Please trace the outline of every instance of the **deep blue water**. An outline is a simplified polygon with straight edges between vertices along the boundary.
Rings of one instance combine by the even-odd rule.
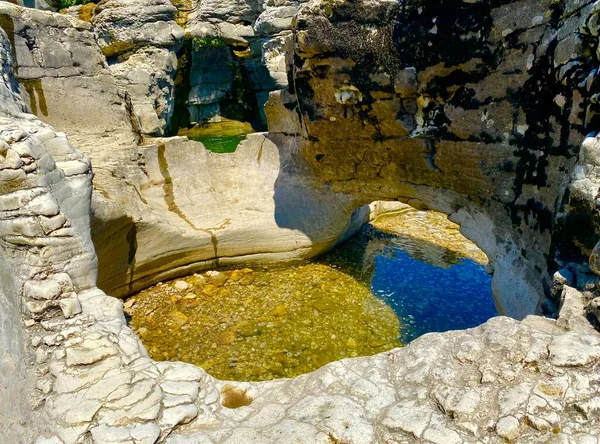
[[[497,314],[491,289],[491,276],[485,273],[485,267],[469,259],[461,258],[444,268],[414,258],[401,247],[390,240],[374,257],[374,269],[371,282],[371,291],[391,306],[397,314],[401,323],[401,341],[407,343],[428,332],[439,332],[469,328],[478,326]]]

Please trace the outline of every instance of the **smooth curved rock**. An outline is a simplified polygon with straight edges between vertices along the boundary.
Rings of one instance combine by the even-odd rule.
[[[418,1],[400,12],[397,2],[348,4],[309,2],[299,15],[293,36],[283,37],[270,50],[275,71],[286,61],[297,97],[289,92],[273,94],[265,109],[269,117],[269,137],[278,148],[280,160],[269,159],[253,179],[262,193],[273,194],[274,205],[260,207],[266,226],[274,223],[280,231],[267,242],[250,235],[257,242],[231,252],[222,248],[225,264],[231,254],[250,260],[263,260],[276,250],[278,259],[316,255],[339,239],[353,209],[379,199],[397,200],[445,212],[488,254],[494,270],[494,288],[503,312],[518,317],[540,310],[551,278],[547,271],[553,245],[560,251],[574,248],[589,256],[595,229],[591,217],[598,182],[592,164],[582,164],[592,157],[591,144],[577,161],[584,125],[580,111],[591,94],[580,80],[589,74],[580,58],[572,59],[568,48],[583,48],[582,34],[594,32],[584,17],[595,14],[592,4],[565,16],[564,21],[547,22],[544,6],[517,1],[513,7],[467,4],[460,7],[478,19],[455,28],[455,22],[441,16],[427,29],[428,6]],[[102,266],[101,286],[121,295],[162,279],[215,264],[214,230],[221,246],[239,237],[233,227],[220,228],[239,199],[209,176],[202,176],[226,199],[218,205],[228,213],[205,222],[190,203],[190,190],[170,184],[190,174],[183,165],[149,180],[146,148],[138,148],[139,132],[161,133],[168,119],[170,87],[168,69],[152,72],[145,60],[138,73],[145,81],[126,80],[139,59],[151,53],[173,59],[164,49],[148,48],[106,70],[100,62],[85,69],[85,76],[71,79],[75,107],[66,107],[44,59],[37,62],[47,110],[45,120],[68,133],[73,143],[95,161],[97,193],[94,197],[94,234]],[[264,11],[260,5],[243,6],[237,16],[208,2],[201,4],[189,18],[190,28],[212,18],[212,25],[245,26],[241,17]],[[190,103],[209,108],[227,91],[206,80],[211,76],[222,82],[222,72],[208,73],[192,63]],[[43,43],[49,30],[59,33],[69,24],[83,29],[70,44],[75,53],[84,48],[97,60],[99,51],[89,39],[89,24],[62,16],[57,27],[40,28],[36,37]],[[244,162],[252,150],[258,159],[260,139],[254,136],[246,143],[253,148],[209,162],[214,171]],[[337,208],[330,231],[309,212],[298,214],[294,208]],[[145,186],[154,193],[171,188],[176,206],[183,207],[183,219],[158,199],[145,197]],[[526,30],[518,34],[521,50],[512,47],[511,31],[521,20]],[[51,15],[33,10],[27,20],[49,24]],[[141,97],[148,88],[164,106],[153,108]],[[291,198],[288,183],[301,183],[308,194]],[[575,224],[584,220],[592,226],[573,236],[578,242],[570,241]],[[180,146],[200,159],[199,145],[189,142]],[[553,50],[553,77],[546,76],[547,52]],[[539,94],[534,85],[541,82],[553,97]],[[34,59],[35,52],[16,52],[22,60]],[[305,239],[292,251],[282,253],[281,244],[293,249],[297,238]],[[539,97],[547,107],[530,106],[532,97]],[[77,68],[68,58],[58,70]],[[276,2],[266,7],[290,7],[296,4]],[[470,33],[489,22],[484,35]],[[562,213],[562,199],[567,188],[569,202]],[[564,67],[582,65],[575,76]],[[16,6],[7,5],[18,25]],[[168,83],[164,91],[155,89],[162,79]],[[188,163],[201,171],[210,164]],[[489,58],[501,47],[499,60]],[[166,242],[155,242],[160,231]],[[154,6],[143,17],[153,17]],[[285,50],[296,51],[296,60]],[[380,61],[374,69],[371,57]],[[265,248],[270,241],[280,246]]]

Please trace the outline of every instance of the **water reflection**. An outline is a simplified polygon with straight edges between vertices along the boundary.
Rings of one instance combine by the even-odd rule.
[[[491,277],[486,274],[483,266],[470,259],[461,259],[455,262],[453,258],[448,261],[451,265],[443,268],[414,258],[399,247],[393,245],[387,248],[386,254],[377,256],[375,260],[375,269],[371,286],[373,293],[391,306],[397,314],[401,323],[401,340],[406,343],[426,333],[470,328],[481,324],[497,314],[491,291]]]
[[[406,209],[396,214],[384,216],[363,229],[361,234],[321,260],[341,266],[343,270],[370,286],[372,292],[394,309],[400,321],[401,329],[400,342],[407,343],[428,332],[440,332],[474,327],[498,315],[491,289],[491,276],[486,273],[487,257],[472,242],[460,235],[458,226],[449,222],[443,214]]]

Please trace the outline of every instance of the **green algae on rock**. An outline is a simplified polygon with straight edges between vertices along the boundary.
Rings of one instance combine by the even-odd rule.
[[[126,309],[132,316],[131,324],[146,346],[152,358],[158,360],[181,360],[201,366],[214,376],[226,380],[264,380],[295,376],[312,371],[330,362],[344,358],[376,354],[399,346],[399,322],[392,309],[373,295],[367,286],[341,271],[325,264],[312,263],[287,268],[260,270],[247,269],[219,272],[208,272],[205,276],[196,275],[171,283],[159,284],[138,294]]]

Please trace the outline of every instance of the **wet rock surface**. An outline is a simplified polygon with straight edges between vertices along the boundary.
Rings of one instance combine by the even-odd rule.
[[[414,251],[416,246],[423,248],[423,245],[430,244],[433,248],[437,247],[453,253],[462,258],[468,258],[482,265],[488,264],[488,259],[483,251],[470,241],[460,234],[460,227],[448,220],[446,215],[432,211],[419,211],[409,206],[404,206],[399,209],[381,215],[370,223],[377,230],[387,234],[397,236],[399,244],[410,254]],[[439,264],[443,267],[448,265],[441,260],[436,260],[436,256],[440,257],[443,253],[435,253],[424,252],[419,255],[427,261]]]

